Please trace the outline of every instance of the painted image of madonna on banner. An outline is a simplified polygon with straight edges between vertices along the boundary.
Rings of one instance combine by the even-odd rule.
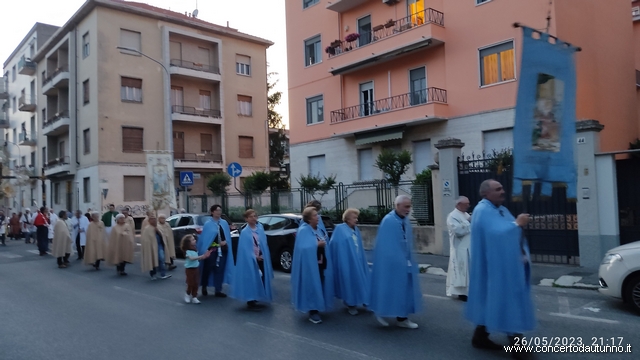
[[[560,122],[562,101],[564,94],[564,83],[549,74],[538,74],[536,97],[536,104],[534,109],[532,139],[532,149],[536,151],[542,151],[559,152],[560,148],[561,126]]]

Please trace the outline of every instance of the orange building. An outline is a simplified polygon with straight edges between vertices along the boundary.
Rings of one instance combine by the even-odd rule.
[[[599,120],[606,128],[601,134],[602,151],[623,150],[639,133],[637,97],[634,86],[636,63],[640,58],[628,49],[634,42],[634,31],[628,0],[552,0],[454,0],[292,0],[286,2],[292,175],[307,174],[336,175],[338,181],[349,182],[378,179],[381,175],[374,166],[375,158],[383,147],[412,151],[414,161],[408,175],[412,176],[433,163],[435,142],[446,137],[457,137],[465,143],[464,153],[498,150],[514,146],[512,135],[522,41],[521,30],[511,26],[515,21],[538,29],[547,29],[550,34],[581,47],[583,51],[576,54],[577,78],[577,117]]]

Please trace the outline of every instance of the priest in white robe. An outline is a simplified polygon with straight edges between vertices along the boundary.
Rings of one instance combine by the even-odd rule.
[[[447,276],[446,281],[446,295],[450,297],[455,295],[461,300],[466,301],[468,293],[469,269],[471,229],[470,221],[471,216],[466,212],[470,205],[469,198],[462,196],[457,199],[455,208],[447,217],[447,225],[449,233],[450,251],[450,256]]]

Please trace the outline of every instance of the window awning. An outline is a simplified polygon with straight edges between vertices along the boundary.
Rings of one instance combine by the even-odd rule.
[[[399,128],[395,128],[379,130],[355,134],[355,144],[356,146],[375,143],[392,140],[402,139],[404,130],[404,126]]]

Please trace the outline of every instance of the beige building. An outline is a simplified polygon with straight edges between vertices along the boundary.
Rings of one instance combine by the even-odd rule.
[[[38,157],[48,178],[47,203],[55,209],[102,208],[113,202],[117,207],[128,205],[134,208],[134,215],[139,216],[149,201],[145,194],[150,182],[146,175],[145,150],[173,150],[176,188],[179,171],[193,171],[196,179],[191,194],[206,193],[206,178],[214,172],[226,171],[227,163],[238,162],[243,165],[243,178],[254,171],[268,169],[267,133],[266,124],[267,113],[266,50],[273,43],[228,27],[211,24],[191,16],[139,3],[111,0],[88,0],[74,15],[35,55],[41,90],[38,94],[39,113],[43,118]]]

